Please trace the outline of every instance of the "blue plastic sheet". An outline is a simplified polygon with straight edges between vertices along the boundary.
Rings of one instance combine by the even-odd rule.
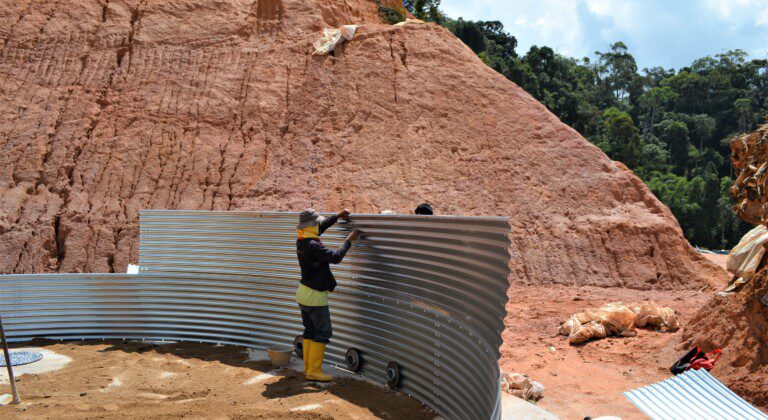
[[[34,352],[20,351],[14,352],[10,352],[11,365],[14,366],[29,364],[41,360],[43,356],[41,352]],[[0,357],[0,367],[6,367],[6,362],[4,357]]]

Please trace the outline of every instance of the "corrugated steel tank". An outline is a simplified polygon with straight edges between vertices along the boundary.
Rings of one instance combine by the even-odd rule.
[[[397,215],[353,215],[351,223],[341,221],[321,236],[327,246],[337,246],[353,227],[365,232],[364,239],[356,241],[342,263],[332,268],[339,284],[330,301],[334,334],[325,359],[340,368],[346,368],[344,354],[351,348],[358,350],[363,361],[358,373],[385,384],[387,363],[394,362],[400,366],[401,381],[397,388],[419,400],[445,418],[499,418],[500,400],[498,359],[508,290],[509,226],[506,218]],[[12,341],[43,337],[63,339],[128,338],[200,341],[263,348],[276,344],[290,344],[301,332],[300,312],[293,298],[300,274],[295,253],[297,214],[281,213],[176,211],[142,211],[140,217],[140,274],[61,274],[0,276],[0,310]]]

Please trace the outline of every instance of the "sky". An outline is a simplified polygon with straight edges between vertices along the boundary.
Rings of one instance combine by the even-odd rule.
[[[521,56],[533,45],[548,46],[561,54],[577,58],[588,57],[593,58],[595,50],[604,51],[615,41],[623,41],[636,59],[639,69],[658,66],[677,69],[690,64],[694,59],[739,48],[749,52],[749,58],[768,58],[768,0],[442,0],[441,9],[451,18],[462,17],[466,20],[500,20],[506,30],[518,40],[518,52]]]

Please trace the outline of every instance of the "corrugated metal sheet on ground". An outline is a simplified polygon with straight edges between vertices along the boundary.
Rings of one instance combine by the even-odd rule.
[[[734,393],[716,379],[704,369],[688,371],[660,382],[625,393],[627,398],[642,411],[653,419],[694,419],[698,420],[743,419],[768,420],[767,416]]]
[[[321,237],[327,245],[336,246],[353,227],[366,231],[366,239],[356,242],[342,264],[333,267],[339,286],[330,298],[334,334],[326,359],[344,367],[344,353],[350,348],[361,350],[364,362],[361,374],[383,384],[387,362],[394,361],[402,365],[402,389],[446,418],[499,418],[500,402],[498,357],[508,288],[509,226],[507,219],[439,216],[356,215],[351,223],[340,222]],[[9,275],[0,277],[0,308],[12,341],[41,337],[68,339],[93,338],[132,338],[201,341],[260,348],[289,343],[301,332],[300,312],[293,298],[300,274],[295,254],[296,214],[277,213],[177,211],[142,211],[140,219],[140,274],[102,274]]]

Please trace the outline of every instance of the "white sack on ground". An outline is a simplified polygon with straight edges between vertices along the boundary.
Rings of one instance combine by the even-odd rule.
[[[572,316],[562,324],[559,330],[559,334],[567,336],[569,344],[575,345],[591,340],[613,335],[627,337],[636,335],[635,327],[651,328],[662,331],[676,331],[679,327],[675,312],[671,308],[658,306],[655,302],[648,302],[641,304],[634,303],[626,305],[620,302],[607,303],[599,308],[589,308]]]
[[[313,43],[315,50],[314,55],[326,55],[334,50],[335,48],[346,40],[348,41],[352,39],[356,31],[361,25],[345,25],[338,28],[324,28],[322,37]]]
[[[740,241],[730,252],[726,261],[726,269],[738,277],[748,280],[753,276],[757,270],[758,265],[765,251],[763,245],[768,239],[768,229],[763,225],[758,225],[744,235]]]
[[[537,401],[543,397],[544,387],[542,384],[529,378],[525,375],[517,373],[512,373],[502,372],[501,377],[501,383],[502,391],[509,393],[517,397],[528,401],[530,400]]]
[[[654,302],[648,302],[635,307],[629,306],[637,315],[635,322],[635,326],[642,328],[650,328],[662,331],[675,331],[679,329],[679,323],[674,310],[668,307],[660,307]]]

